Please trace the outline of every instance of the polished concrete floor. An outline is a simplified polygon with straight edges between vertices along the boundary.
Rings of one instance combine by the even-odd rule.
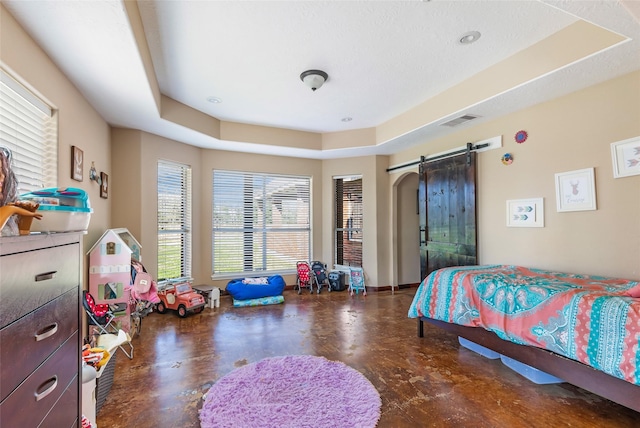
[[[216,380],[238,367],[267,357],[291,354],[310,354],[341,361],[363,373],[379,391],[382,399],[379,427],[640,427],[640,414],[567,384],[539,385],[530,382],[505,366],[498,360],[489,360],[458,345],[456,336],[425,324],[425,338],[416,337],[416,320],[407,318],[407,311],[416,289],[410,288],[398,291],[393,295],[388,291],[350,297],[347,292],[297,295],[294,291],[285,290],[285,304],[257,307],[233,308],[229,296],[223,296],[221,307],[182,319],[176,313],[152,314],[144,318],[141,336],[134,339],[135,358],[129,361],[120,351],[116,360],[114,381],[110,392],[97,417],[98,428],[199,427],[198,409],[202,404],[203,395]],[[332,397],[309,397],[325,401],[327,406],[332,406]]]

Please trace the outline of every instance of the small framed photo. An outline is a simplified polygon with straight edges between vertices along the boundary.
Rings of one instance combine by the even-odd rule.
[[[83,181],[83,168],[84,162],[83,155],[83,151],[75,146],[71,146],[71,177],[72,179],[80,182]]]
[[[107,199],[108,197],[108,180],[109,182],[108,174],[101,172],[100,175],[101,180],[100,189],[100,197],[103,198]]]
[[[576,211],[597,210],[596,201],[594,167],[555,174],[557,212],[563,212]]]
[[[613,165],[613,172],[614,178],[621,178],[636,175],[640,175],[640,137],[636,137],[629,139],[612,143],[611,146],[611,153]]]
[[[544,227],[544,202],[543,198],[534,198],[530,199],[506,200],[507,219],[507,227]]]

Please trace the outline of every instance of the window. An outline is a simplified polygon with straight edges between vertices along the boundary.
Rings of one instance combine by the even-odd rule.
[[[191,171],[189,166],[167,161],[158,161],[158,277],[158,281],[169,280],[182,280],[191,278]]]
[[[306,177],[214,170],[213,175],[213,221],[212,230],[213,276],[233,275],[257,272],[265,273],[295,271],[296,261],[310,259],[310,191],[311,179]]]
[[[12,169],[18,181],[17,195],[46,187],[56,187],[57,179],[57,119],[53,109],[3,70],[0,68],[0,145],[9,149],[12,154]]]
[[[334,261],[336,265],[362,267],[362,239],[363,217],[362,190],[362,177],[357,176],[355,177],[348,177],[334,178],[335,200],[336,204],[335,217],[335,253]]]

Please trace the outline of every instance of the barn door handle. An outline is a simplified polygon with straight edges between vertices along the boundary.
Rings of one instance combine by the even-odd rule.
[[[420,245],[426,245],[426,240],[427,242],[426,235],[426,229],[425,227],[421,227],[419,228],[420,240]]]

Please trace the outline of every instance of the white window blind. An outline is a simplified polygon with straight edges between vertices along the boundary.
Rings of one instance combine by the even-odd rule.
[[[18,181],[17,195],[46,187],[55,187],[57,182],[57,120],[53,109],[0,68],[0,145],[9,149],[12,154],[12,167]]]
[[[191,278],[191,262],[192,258],[191,239],[191,200],[192,196],[191,181],[191,168],[187,165],[166,161],[158,161],[158,180],[157,184],[158,190],[158,281],[171,280],[182,280]]]
[[[247,274],[256,272],[269,273],[295,271],[297,260],[310,260],[311,225],[310,195],[311,181],[310,177],[214,170],[213,175],[213,224],[212,231],[213,275]]]

